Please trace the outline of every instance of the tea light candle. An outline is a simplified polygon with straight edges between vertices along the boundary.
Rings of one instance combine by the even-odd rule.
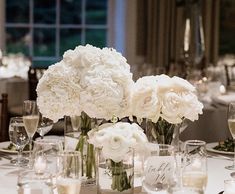
[[[36,157],[34,164],[34,169],[36,174],[43,174],[45,172],[47,165],[46,158],[43,156],[40,156]]]

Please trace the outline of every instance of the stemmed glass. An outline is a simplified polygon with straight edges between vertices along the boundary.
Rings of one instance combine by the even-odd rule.
[[[228,125],[229,129],[235,143],[235,103],[230,103],[228,107],[227,117],[228,119]],[[235,170],[235,145],[234,148],[234,157],[233,164],[229,166],[227,166],[224,168],[231,170]]]
[[[22,152],[24,148],[28,142],[29,139],[23,122],[23,118],[21,117],[13,117],[10,119],[9,130],[9,136],[10,140],[16,148],[18,151],[18,155],[17,159],[11,160],[11,163],[18,164],[16,165],[22,166],[28,163],[28,160],[22,157]]]
[[[184,166],[182,174],[182,182],[184,187],[189,187],[194,188],[200,190],[200,193],[204,193],[207,183],[207,161],[206,146],[206,142],[199,140],[189,140],[185,142],[184,152],[185,152],[184,162]]]
[[[23,120],[25,127],[27,133],[29,137],[29,148],[30,154],[29,158],[31,159],[32,144],[32,140],[35,133],[37,129],[39,120],[39,112],[36,103],[36,101],[26,100],[28,101],[24,101],[23,106]]]
[[[37,129],[38,134],[42,137],[40,138],[43,139],[44,135],[49,132],[52,128],[54,123],[53,122],[51,119],[45,117],[41,114],[40,113],[39,120],[39,121]]]

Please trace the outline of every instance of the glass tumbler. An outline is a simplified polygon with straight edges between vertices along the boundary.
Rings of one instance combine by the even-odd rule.
[[[58,170],[59,174],[56,181],[57,193],[60,194],[78,194],[80,193],[81,185],[81,170],[82,172],[81,163],[81,155],[79,151],[63,151],[59,156]]]
[[[18,180],[17,185],[18,194],[53,194],[53,189],[52,178],[50,174],[48,173],[44,173],[43,175],[39,175],[37,174],[32,170],[28,170],[24,171],[21,171],[18,176]]]
[[[145,160],[144,165],[143,187],[145,191],[150,192],[150,193],[156,191],[166,191],[173,184],[174,166],[175,162],[174,151],[174,147],[170,145],[166,144],[149,143],[148,145],[148,149],[149,153]]]

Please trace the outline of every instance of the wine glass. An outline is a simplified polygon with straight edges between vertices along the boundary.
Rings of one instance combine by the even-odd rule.
[[[28,163],[28,160],[22,157],[22,152],[24,148],[28,143],[29,139],[23,122],[23,118],[21,117],[13,117],[10,119],[9,130],[9,136],[10,140],[16,148],[18,152],[18,156],[17,159],[11,160],[11,163],[16,164],[20,166],[23,166]]]
[[[78,151],[63,151],[59,156],[58,168],[59,174],[59,175],[56,182],[57,190],[58,194],[65,194],[63,193],[70,194],[78,194],[80,193],[81,185],[81,170],[82,172],[81,165],[81,153]]]
[[[43,116],[41,115],[43,114],[40,114],[39,119],[38,128],[37,126],[37,131],[41,137],[42,140],[44,136],[44,135],[49,132],[52,128],[54,123],[53,122],[52,120]]]
[[[184,187],[191,187],[199,190],[203,193],[205,189],[207,184],[207,160],[206,147],[206,143],[205,141],[197,140],[189,140],[185,142],[184,153],[185,151],[184,164],[182,175],[182,182]]]
[[[38,124],[39,120],[39,112],[36,103],[36,101],[29,100],[25,100],[23,104],[23,120],[25,127],[27,133],[29,137],[29,148],[30,154],[29,158],[31,159],[32,143],[32,139],[37,129]]]
[[[230,103],[228,106],[228,110],[227,114],[228,120],[228,125],[229,129],[235,143],[235,103]],[[229,166],[227,166],[224,168],[231,170],[235,170],[235,153],[234,153],[234,157],[233,164]],[[234,147],[234,151],[235,151],[235,145]]]

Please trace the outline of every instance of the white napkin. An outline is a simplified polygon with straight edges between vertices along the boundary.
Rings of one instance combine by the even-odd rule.
[[[211,97],[213,102],[225,105],[227,105],[232,102],[235,102],[235,92],[231,92],[223,95],[215,96],[213,96]]]

